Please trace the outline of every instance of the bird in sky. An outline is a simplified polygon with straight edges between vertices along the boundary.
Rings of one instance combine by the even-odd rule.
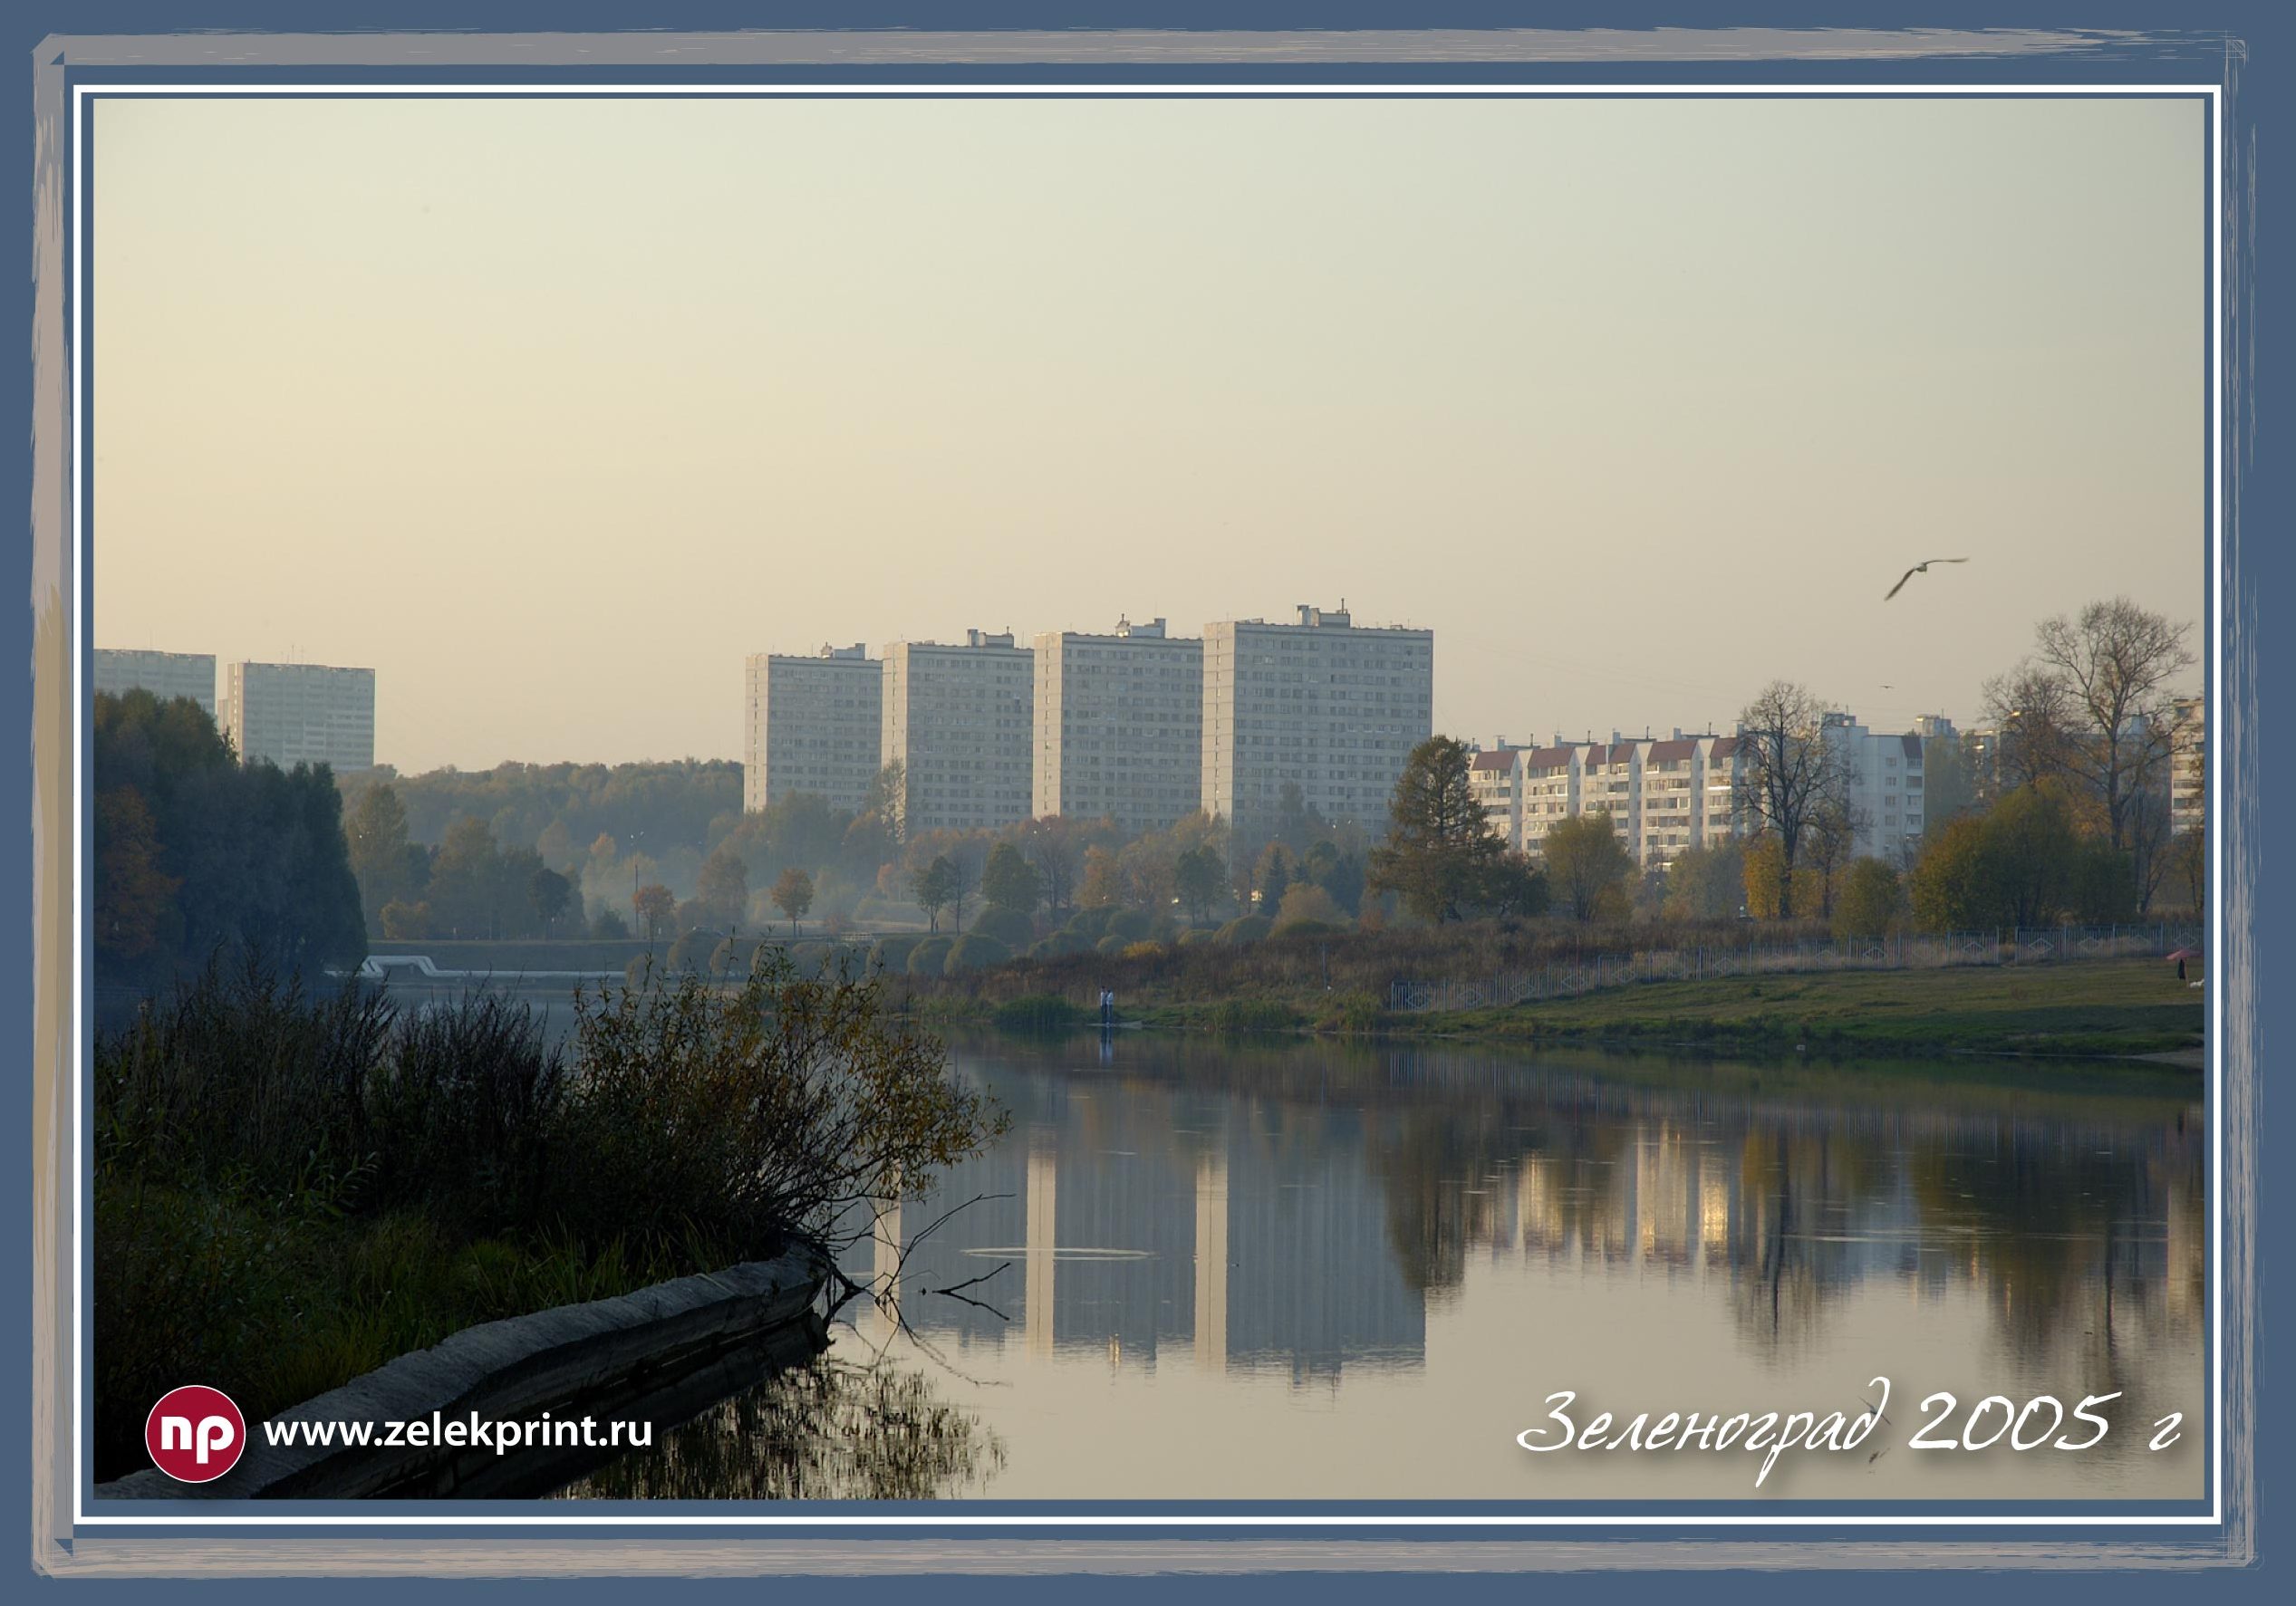
[[[1914,575],[1925,572],[1934,563],[1961,563],[1969,561],[1966,557],[1926,560],[1907,571],[1886,595],[1885,601],[1893,599]]]

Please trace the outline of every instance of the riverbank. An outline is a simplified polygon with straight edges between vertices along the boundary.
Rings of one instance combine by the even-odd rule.
[[[1372,995],[1298,990],[1216,999],[1151,999],[1124,1001],[1120,1018],[1154,1031],[1278,1032],[1558,1045],[1690,1048],[1716,1054],[1894,1057],[1943,1053],[2097,1058],[2137,1057],[2196,1068],[2204,1040],[2204,993],[2176,981],[2173,968],[2149,959],[2050,965],[1964,966],[1922,970],[1818,972],[1630,984],[1564,997],[1483,1009],[1413,1012],[1388,1010]],[[1051,999],[1018,999],[996,1007],[970,999],[943,997],[918,1002],[929,1017],[1018,1027],[1088,1024],[1088,1012]]]

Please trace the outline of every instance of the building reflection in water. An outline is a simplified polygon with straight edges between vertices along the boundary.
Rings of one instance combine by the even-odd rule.
[[[1429,1312],[1458,1295],[1473,1258],[1713,1285],[1745,1347],[1785,1357],[1819,1335],[1846,1292],[1882,1280],[1915,1302],[1978,1291],[2005,1351],[2063,1356],[2108,1379],[2149,1347],[2199,1333],[2206,1274],[2204,1127],[2189,1083],[2125,1072],[2089,1083],[2057,1067],[2046,1082],[1938,1080],[1902,1065],[1870,1073],[1545,1056],[1530,1062],[1307,1045],[1271,1051],[1171,1042],[1125,1043],[1102,1070],[1095,1048],[988,1043],[956,1057],[1015,1113],[1013,1138],[944,1176],[906,1218],[928,1222],[960,1200],[989,1195],[899,1259],[901,1212],[866,1250],[880,1275],[899,1265],[910,1322],[961,1348],[1020,1342],[1032,1359],[1090,1349],[1152,1370],[1167,1359],[1205,1372],[1273,1371],[1335,1386],[1349,1369],[1423,1367]],[[984,1286],[995,1312],[917,1292],[977,1278],[1002,1259],[1018,1264]]]

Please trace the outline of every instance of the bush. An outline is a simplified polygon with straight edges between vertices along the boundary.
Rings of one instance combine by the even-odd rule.
[[[1131,908],[1115,911],[1106,924],[1106,934],[1122,937],[1130,941],[1143,940],[1152,936],[1155,917],[1145,909]]]
[[[1120,957],[1128,960],[1142,960],[1156,957],[1164,951],[1162,945],[1154,940],[1128,943],[1120,951]]]
[[[996,1006],[991,1018],[998,1027],[1008,1030],[1064,1030],[1090,1019],[1090,1013],[1085,1007],[1056,995],[1027,995]]]
[[[992,905],[983,910],[974,921],[970,934],[993,938],[1015,950],[1024,947],[1033,939],[1035,924],[1027,914],[1014,909]]]
[[[666,966],[670,974],[706,974],[712,953],[723,938],[723,934],[705,928],[695,927],[687,930],[673,942],[668,953]]]
[[[773,949],[734,995],[690,975],[650,992],[577,993],[574,1060],[545,1044],[540,1014],[495,995],[401,1014],[386,995],[353,988],[323,999],[256,972],[227,983],[211,968],[198,984],[96,1042],[93,1082],[97,1476],[117,1476],[137,1463],[150,1400],[188,1375],[225,1390],[256,1420],[465,1326],[768,1255],[795,1236],[835,1250],[860,1201],[917,1187],[1003,1129],[983,1097],[948,1078],[940,1043],[911,1034],[870,982],[799,980]]]
[[[1086,947],[1108,934],[1110,923],[1120,911],[1114,905],[1078,909],[1064,926],[1063,931],[1077,938]]]
[[[1273,938],[1286,940],[1333,936],[1342,932],[1346,928],[1333,922],[1310,918],[1288,918],[1275,926],[1270,934]]]
[[[878,940],[870,950],[871,962],[888,973],[900,973],[905,971],[911,953],[926,938],[921,935],[901,935],[888,936]]]
[[[711,974],[736,980],[743,978],[748,974],[757,947],[757,944],[743,944],[729,937],[721,942],[712,950],[709,963]]]
[[[1213,934],[1213,939],[1225,946],[1240,947],[1261,941],[1272,932],[1273,923],[1267,916],[1250,915],[1230,920]]]
[[[1012,950],[1007,944],[976,930],[960,937],[950,947],[944,961],[944,974],[952,976],[1008,961],[1013,956]]]
[[[1211,939],[1215,934],[1214,928],[1191,926],[1179,931],[1174,940],[1177,946],[1187,946]]]
[[[1131,944],[1131,939],[1121,934],[1113,931],[1104,937],[1094,946],[1096,952],[1111,956],[1120,956]]]
[[[908,974],[918,976],[940,976],[945,974],[947,957],[954,945],[954,939],[947,936],[934,935],[921,938],[911,950],[906,965]]]
[[[1317,1015],[1314,1024],[1317,1031],[1348,1034],[1362,1034],[1375,1030],[1382,1024],[1384,1013],[1378,998],[1372,994],[1362,990],[1336,994]]]

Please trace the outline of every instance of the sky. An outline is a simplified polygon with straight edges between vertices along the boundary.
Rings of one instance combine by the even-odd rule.
[[[104,100],[96,115],[92,303],[96,644],[376,668],[378,759],[400,767],[741,755],[744,655],[1168,618],[1174,631],[1346,601],[1358,620],[1434,629],[1436,729],[1484,740],[1728,726],[1764,683],[1787,678],[1884,729],[1935,711],[1968,722],[2041,620],[2120,593],[2201,629],[2205,576],[2204,122],[2195,101],[2050,100]],[[1909,563],[1970,557],[1884,601]]]

